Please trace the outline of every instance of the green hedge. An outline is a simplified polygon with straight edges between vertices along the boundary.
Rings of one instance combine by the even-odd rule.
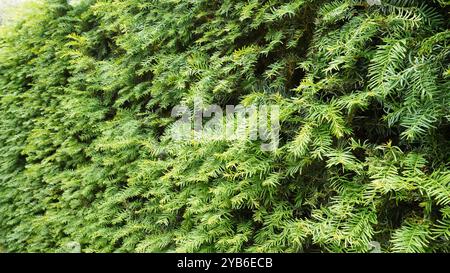
[[[71,6],[64,0],[47,0],[28,16],[0,29],[0,245],[10,252],[58,252],[78,243],[84,252],[375,252],[379,243],[383,252],[450,252],[450,171],[449,0],[392,0],[386,1],[326,0],[96,0],[87,1]],[[192,106],[196,97],[223,107],[228,104],[274,104],[280,106],[280,144],[275,151],[261,151],[260,142],[243,139],[237,141],[185,142],[173,141],[170,131],[175,120],[170,114],[173,107],[181,103]]]

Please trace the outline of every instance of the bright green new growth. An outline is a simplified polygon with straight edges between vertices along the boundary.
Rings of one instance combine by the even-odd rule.
[[[47,0],[33,15],[0,30],[0,244],[8,251],[65,252],[68,244],[79,242],[82,252],[371,252],[374,244],[380,243],[382,252],[450,252],[450,58],[449,0],[384,0],[381,5],[368,5],[367,1],[345,0],[222,0],[153,0],[91,0],[72,6],[64,0]],[[168,132],[175,119],[170,117],[171,108],[183,102],[191,106],[195,97],[223,106],[230,104],[278,104],[281,110],[280,146],[275,152],[265,152],[260,149],[261,141],[173,142]]]

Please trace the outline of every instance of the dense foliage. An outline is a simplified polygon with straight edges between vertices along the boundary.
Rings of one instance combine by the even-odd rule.
[[[369,1],[345,0],[93,0],[70,6],[65,0],[47,0],[30,15],[0,30],[0,244],[8,251],[63,252],[71,242],[79,243],[83,252],[369,252],[380,243],[382,252],[450,252],[450,43],[448,0],[399,0]],[[174,120],[170,115],[172,107],[182,102],[192,106],[195,97],[224,106],[228,104],[278,104],[281,110],[280,145],[275,151],[261,151],[259,141],[240,140],[236,141],[174,142],[169,132]]]

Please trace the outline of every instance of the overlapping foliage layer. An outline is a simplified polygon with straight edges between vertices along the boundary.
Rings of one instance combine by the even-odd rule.
[[[49,0],[37,8],[35,13],[13,25],[1,28],[0,41],[0,243],[7,251],[63,252],[69,242],[78,242],[83,252],[299,252],[303,251],[368,252],[379,243],[384,252],[450,252],[450,179],[449,4],[448,0],[385,0],[379,5],[369,5],[367,1],[343,0],[153,0],[108,0],[86,1],[73,7],[62,0]],[[183,102],[191,106],[195,96],[215,104],[278,104],[281,108],[281,139],[279,148],[272,152],[261,151],[259,141],[173,142],[168,131],[174,119],[170,117],[171,108]]]

